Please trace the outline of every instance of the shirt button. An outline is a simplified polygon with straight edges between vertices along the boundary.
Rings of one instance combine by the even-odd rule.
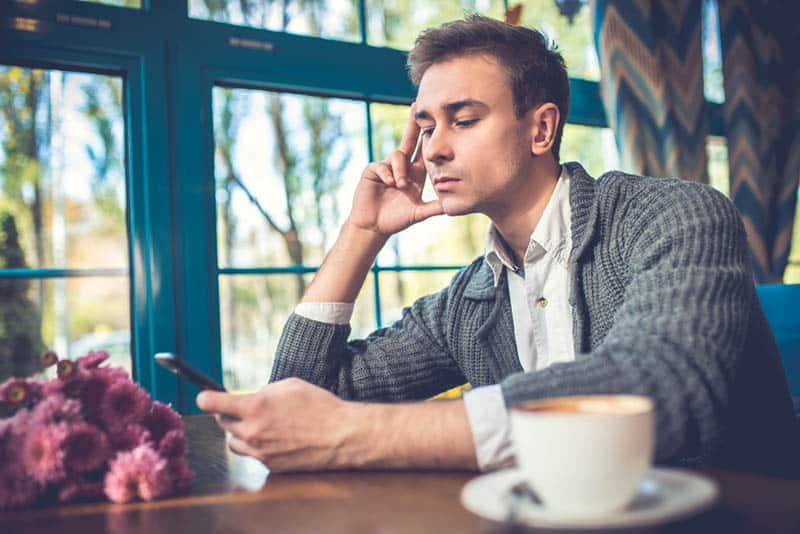
[[[547,306],[548,302],[546,298],[542,297],[536,300],[536,306],[540,308],[544,308]]]

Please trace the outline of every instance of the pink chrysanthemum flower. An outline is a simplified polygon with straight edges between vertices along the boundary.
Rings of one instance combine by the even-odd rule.
[[[109,353],[103,349],[98,351],[92,351],[83,356],[78,358],[77,361],[79,368],[84,369],[89,369],[96,368],[109,358]]]
[[[102,376],[111,383],[120,382],[120,381],[127,382],[131,381],[129,374],[124,369],[107,367],[94,368],[91,372],[95,375]]]
[[[169,470],[173,488],[173,494],[182,495],[189,493],[192,484],[195,478],[194,472],[190,469],[188,464],[184,458],[175,458],[169,460]]]
[[[30,398],[31,394],[29,385],[25,379],[11,378],[0,384],[0,399],[13,408],[17,408],[26,404]]]
[[[71,380],[78,371],[77,367],[73,361],[66,359],[62,359],[57,362],[57,375],[59,379],[64,380]]]
[[[63,422],[68,423],[73,423],[82,422],[81,409],[80,403],[75,400],[66,398],[59,394],[53,394],[46,397],[40,402],[36,406],[31,412],[31,423],[36,424],[55,424]]]
[[[65,455],[62,446],[67,435],[67,424],[62,423],[58,424],[32,424],[28,429],[26,437],[22,445],[22,462],[28,475],[35,481],[43,484],[60,480],[65,474]]]
[[[102,415],[105,394],[112,383],[112,379],[105,374],[99,373],[99,369],[88,369],[81,378],[81,384],[79,396],[85,417],[90,422],[105,427]]]
[[[186,454],[187,448],[187,442],[185,434],[182,429],[176,429],[168,432],[163,436],[158,445],[158,452],[164,457],[169,459],[182,457]]]
[[[92,470],[101,467],[108,459],[111,453],[111,449],[106,435],[93,425],[85,423],[78,423],[68,426],[68,432],[63,443],[65,467],[72,473],[78,473]]]
[[[124,426],[141,422],[151,407],[151,400],[147,393],[134,383],[126,380],[116,382],[109,386],[103,398],[102,409],[103,422],[109,427]]]
[[[0,419],[0,469],[5,469],[5,467],[14,463],[17,463],[12,445],[14,441],[14,426],[16,419],[16,415],[15,417],[4,419]]]
[[[40,490],[40,485],[27,475],[18,463],[0,465],[0,510],[22,506],[30,504],[38,497]]]
[[[172,483],[166,460],[160,456],[149,445],[145,445],[128,452],[119,453],[111,463],[104,484],[105,495],[111,500],[118,503],[130,502],[138,497],[147,501],[169,494],[172,490]]]
[[[152,440],[150,432],[144,427],[138,424],[134,424],[123,427],[114,427],[110,430],[108,435],[112,446],[115,451],[127,451],[135,448],[141,445],[152,444]]]
[[[40,363],[43,369],[45,369],[57,364],[58,360],[58,357],[56,352],[52,350],[46,350],[41,354],[40,359]]]
[[[150,412],[145,416],[143,424],[150,432],[155,443],[160,443],[162,437],[167,433],[173,430],[182,429],[183,425],[180,415],[169,406],[157,401],[153,401]]]
[[[90,480],[78,475],[74,475],[67,478],[60,487],[58,491],[58,497],[60,502],[68,502],[80,499],[91,499],[103,496],[103,480]]]

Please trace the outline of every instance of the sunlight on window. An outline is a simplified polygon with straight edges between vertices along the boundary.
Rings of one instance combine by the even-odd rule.
[[[704,92],[706,100],[717,103],[722,103],[725,99],[723,80],[722,56],[718,8],[716,0],[704,0],[703,7],[703,33],[702,37],[703,59],[703,70]]]
[[[610,170],[617,170],[619,166],[619,159],[615,140],[612,131],[607,128],[601,128],[567,123],[564,128],[560,153],[561,162],[577,161],[584,167],[589,174],[596,178]]]
[[[366,9],[368,44],[375,46],[385,46],[408,51],[412,47],[417,36],[424,29],[439,25],[448,21],[462,18],[467,13],[474,12],[502,20],[505,8],[502,0],[441,0],[434,2],[427,0],[366,0]]]
[[[87,3],[93,3],[109,5],[119,7],[142,9],[142,0],[78,0]]]
[[[215,2],[200,0],[189,0],[189,16],[193,18],[299,34],[350,41],[361,41],[359,25],[358,0],[318,0],[311,2],[299,0],[286,0],[282,2],[275,2],[268,0],[258,0]]]
[[[600,68],[593,40],[594,33],[590,7],[586,2],[579,10],[572,21],[560,13],[555,0],[529,0],[523,4],[521,24],[530,27],[543,31],[550,39],[554,40],[565,61],[570,77],[599,80],[600,76]]]
[[[216,87],[213,92],[218,265],[225,267],[283,267],[319,265],[338,234],[343,218],[347,216],[355,187],[367,162],[366,114],[364,102],[255,90]],[[220,279],[220,316],[222,332],[222,356],[226,385],[234,389],[251,389],[268,378],[277,341],[284,323],[314,275],[297,273],[269,275],[223,275]],[[357,305],[353,323],[354,331],[364,335],[375,327],[374,303],[366,296]],[[364,292],[371,293],[371,286],[365,284]]]
[[[0,378],[32,372],[31,361],[36,362],[44,346],[55,350],[63,357],[76,357],[91,349],[110,348],[116,363],[131,371],[129,285],[127,281],[128,257],[125,156],[123,134],[122,78],[81,73],[0,66],[0,264],[0,268],[33,269],[31,279],[0,278],[0,306],[7,311],[0,319],[0,352],[16,354],[27,362],[0,364]],[[67,269],[111,268],[123,274],[106,278],[59,278],[37,279],[36,269]]]
[[[795,211],[791,250],[789,257],[789,263],[784,274],[784,283],[791,283],[795,284],[800,283],[800,190],[798,190],[797,196],[798,200]]]
[[[707,150],[709,180],[709,184],[721,192],[728,197],[730,196],[730,186],[727,144],[724,138],[712,136],[708,138],[706,146]]]

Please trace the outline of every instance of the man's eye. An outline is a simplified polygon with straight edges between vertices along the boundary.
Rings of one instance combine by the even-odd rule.
[[[465,120],[459,120],[454,123],[458,127],[469,127],[473,125],[478,122],[478,119],[469,119]]]
[[[422,129],[422,135],[425,137],[430,137],[430,135],[432,135],[434,128],[426,128]]]

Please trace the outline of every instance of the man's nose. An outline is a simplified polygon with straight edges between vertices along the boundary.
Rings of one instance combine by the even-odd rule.
[[[434,163],[453,159],[453,148],[446,128],[436,127],[433,131],[428,139],[423,141],[423,155],[424,159]]]

